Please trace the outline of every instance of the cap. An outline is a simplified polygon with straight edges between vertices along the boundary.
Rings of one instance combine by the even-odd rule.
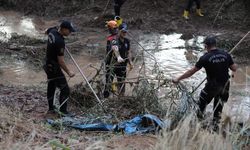
[[[119,27],[119,30],[127,32],[128,30],[127,24],[126,23],[122,23]]]
[[[209,46],[216,45],[216,38],[213,36],[209,36],[205,38],[203,42],[205,44]]]
[[[71,22],[67,21],[63,21],[60,25],[61,28],[65,28],[70,30],[71,32],[75,32],[76,31],[73,26]]]

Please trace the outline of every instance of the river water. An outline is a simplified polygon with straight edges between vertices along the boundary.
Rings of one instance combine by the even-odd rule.
[[[185,40],[181,39],[182,33],[175,33],[168,35],[152,33],[136,35],[139,42],[147,52],[145,54],[146,72],[150,75],[156,63],[162,71],[164,75],[171,78],[179,75],[186,71],[187,69],[192,67],[200,56],[204,53],[202,41],[205,38],[201,36],[197,36],[190,40]],[[225,106],[223,112],[227,115],[229,115],[241,121],[246,120],[250,117],[250,96],[249,92],[250,86],[250,70],[249,66],[240,66],[236,74],[235,73],[235,78],[231,79],[231,86],[229,102]],[[2,55],[0,58],[0,76],[1,78],[0,83],[16,85],[34,85],[34,86],[46,84],[46,74],[42,71],[35,71],[31,69],[25,61],[17,59],[16,55]],[[25,17],[15,12],[0,12],[0,40],[6,42],[10,38],[12,33],[24,34],[31,37],[40,38],[45,38],[43,31],[45,28],[55,24],[56,21],[45,21],[41,19]],[[95,73],[95,69],[88,67],[90,64],[94,66],[99,66],[102,60],[88,56],[85,54],[80,54],[78,55],[73,55],[86,76],[90,78]],[[206,77],[203,69],[190,78],[185,80],[184,83],[195,87]],[[68,65],[77,73],[75,78],[70,79],[69,85],[73,85],[83,81],[81,76],[72,62],[73,61],[67,60]],[[212,111],[212,105],[208,105],[208,111]],[[137,51],[141,50],[141,46],[135,46]],[[97,45],[101,45],[98,42]]]

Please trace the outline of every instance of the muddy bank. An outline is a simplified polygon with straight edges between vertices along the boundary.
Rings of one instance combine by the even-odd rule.
[[[46,54],[47,38],[44,34],[45,39],[41,39],[18,34],[16,33],[12,33],[10,39],[6,42],[0,41],[0,53],[2,57],[12,57],[13,59],[25,61],[31,69],[37,70],[38,71],[42,69],[42,64],[43,66]],[[73,35],[65,40],[66,43],[68,48],[72,54],[77,55],[83,53],[87,55],[91,55],[94,58],[103,58],[103,54],[104,48],[99,48],[101,47],[100,43],[106,42],[105,41],[101,41],[102,37],[104,40],[104,37],[100,36],[98,41],[95,39],[99,37],[97,36],[90,37],[95,33],[96,35],[99,31],[93,31],[91,32],[93,33],[89,32],[88,37],[83,38],[86,34],[77,35]],[[69,55],[65,54],[67,58],[68,59],[69,59]]]
[[[202,1],[202,6],[205,16],[204,18],[197,18],[191,11],[191,20],[187,22],[182,19],[181,15],[186,5],[184,1],[180,3],[173,0],[163,1],[165,0],[157,0],[153,1],[149,0],[141,0],[135,1],[131,0],[127,0],[121,9],[121,13],[125,20],[133,26],[143,30],[149,30],[167,32],[165,31],[188,30],[195,31],[205,27],[225,28],[227,27],[237,29],[246,29],[250,22],[249,18],[250,6],[250,2],[246,0],[238,0],[224,1],[218,0],[210,1],[206,0]],[[72,0],[68,1],[62,0],[56,0],[48,4],[48,1],[39,0],[35,2],[29,0],[24,2],[20,0],[8,0],[4,2],[0,1],[4,9],[12,9],[20,11],[27,15],[34,15],[50,17],[68,17],[74,20],[81,18],[80,24],[90,25],[93,26],[99,24],[98,22],[94,22],[93,19],[98,16],[111,17],[113,13],[113,1],[110,1],[107,6],[108,1],[98,0],[93,1],[85,0]],[[102,19],[97,21],[103,21]]]
[[[14,111],[18,111],[27,114],[25,115],[30,115],[43,112],[43,113],[46,112],[47,99],[46,98],[46,93],[42,91],[42,89],[39,90],[39,88],[35,87],[8,86],[0,84],[1,91],[0,92],[0,96],[1,94],[0,100],[1,106],[7,107],[9,109]]]
[[[154,135],[137,136],[137,135],[127,137],[122,134],[115,134],[108,132],[90,132],[86,131],[84,132],[73,129],[62,127],[53,127],[46,123],[46,119],[58,118],[61,116],[53,115],[46,115],[47,105],[46,95],[43,89],[27,87],[5,86],[0,84],[1,91],[0,92],[0,98],[1,112],[0,119],[3,121],[0,125],[0,147],[4,149],[26,149],[27,147],[32,148],[51,148],[53,145],[58,146],[58,145],[74,147],[76,149],[88,148],[95,147],[95,144],[101,141],[103,146],[109,149],[114,149],[110,147],[121,147],[126,148],[128,144],[134,147],[146,149],[155,145],[157,140],[156,136]],[[82,119],[90,117],[96,120],[100,119],[104,116],[94,116],[97,114],[90,114],[86,108],[85,111],[70,100],[70,111],[80,116]],[[119,107],[115,108],[114,113],[118,111]],[[120,121],[125,118],[116,118]],[[116,107],[120,101],[116,101]],[[142,142],[146,140],[150,143]],[[125,116],[128,118],[127,113]]]

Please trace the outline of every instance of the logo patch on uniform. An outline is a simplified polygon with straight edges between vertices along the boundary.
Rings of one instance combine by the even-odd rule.
[[[116,40],[112,40],[111,44],[113,45],[117,45],[117,41]]]
[[[226,61],[227,57],[226,55],[221,54],[218,54],[214,55],[209,58],[209,62],[216,63],[221,63]]]
[[[55,36],[51,33],[49,33],[48,38],[48,42],[51,43],[55,43]]]

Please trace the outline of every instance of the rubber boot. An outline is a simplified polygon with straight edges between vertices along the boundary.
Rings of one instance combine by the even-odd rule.
[[[112,92],[117,92],[117,88],[116,83],[113,82],[111,86]]]
[[[196,14],[201,17],[205,16],[201,13],[201,9],[196,9]]]
[[[187,21],[189,18],[189,11],[184,10],[183,16]]]

